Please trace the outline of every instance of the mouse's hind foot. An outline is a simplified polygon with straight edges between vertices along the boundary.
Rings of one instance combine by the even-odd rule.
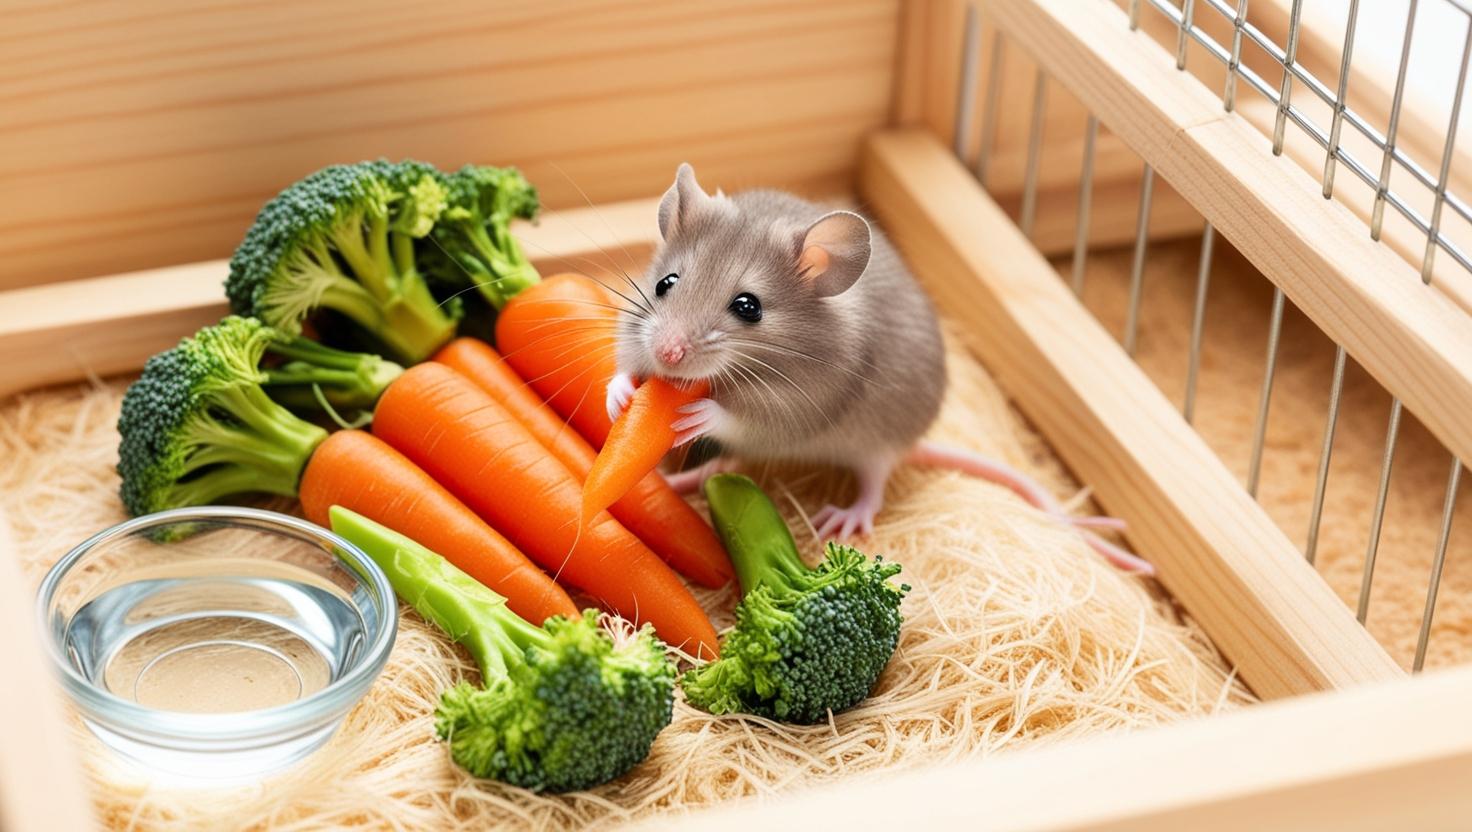
[[[884,489],[894,465],[893,460],[875,460],[856,469],[859,483],[859,494],[854,503],[844,509],[828,504],[810,519],[820,539],[836,539],[843,542],[857,535],[869,535],[873,532],[875,519],[884,502]]]

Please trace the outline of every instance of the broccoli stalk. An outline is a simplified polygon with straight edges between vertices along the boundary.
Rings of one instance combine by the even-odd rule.
[[[321,409],[323,398],[331,408],[370,410],[385,388],[403,372],[402,367],[377,355],[337,350],[301,336],[283,335],[268,345],[267,353],[279,362],[265,367],[264,385],[274,400],[295,410],[308,411]]]
[[[491,778],[530,789],[557,792],[588,788],[616,778],[646,758],[655,737],[671,720],[675,672],[663,645],[648,626],[631,637],[616,640],[598,626],[596,610],[588,610],[578,619],[552,617],[539,628],[511,612],[502,597],[434,553],[406,537],[337,505],[330,509],[331,529],[366,552],[385,572],[399,597],[469,650],[481,671],[481,688],[464,682],[443,692],[436,713],[436,734],[449,743],[452,760],[475,776]]]
[[[534,219],[539,209],[537,191],[516,169],[468,165],[447,177],[448,205],[432,232],[429,246],[424,246],[426,269],[436,281],[452,286],[474,286],[494,308],[499,309],[512,297],[541,279],[510,231],[510,224],[515,218]]]
[[[737,624],[722,640],[721,659],[686,672],[681,681],[688,702],[712,713],[747,713],[799,724],[811,724],[856,704],[867,696],[896,648],[902,617],[898,607],[909,586],[889,583],[901,566],[870,559],[854,548],[829,542],[823,562],[813,569],[803,563],[789,529],[770,500],[748,477],[727,474],[708,478],[704,486],[714,523],[731,557],[744,595],[736,610]]]
[[[258,366],[265,351],[282,336],[254,319],[229,317],[149,359],[140,378],[131,385],[124,396],[118,428],[121,437],[118,468],[123,502],[131,513],[139,515],[172,508],[213,503],[227,496],[249,492],[294,496],[307,458],[327,434],[323,429],[305,421],[271,399],[261,387],[267,376]]]
[[[447,192],[440,173],[429,165],[409,160],[398,164],[380,161],[326,167],[288,187],[264,206],[232,258],[225,290],[237,315],[251,315],[290,334],[300,334],[303,320],[322,308],[345,315],[398,359],[412,363],[423,360],[454,335],[459,307],[442,307],[432,295],[416,264],[415,241],[427,236],[446,207]]]

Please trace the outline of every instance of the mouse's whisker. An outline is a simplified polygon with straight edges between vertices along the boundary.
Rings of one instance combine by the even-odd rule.
[[[890,386],[882,383],[876,379],[804,351],[780,345],[732,337],[733,343],[756,348],[767,349],[796,357],[807,359],[828,367],[847,373],[867,383],[885,387]],[[869,366],[874,367],[871,363],[858,359]]]
[[[604,256],[610,261],[606,264],[600,263],[584,255],[566,255],[554,254],[543,246],[531,241],[521,240],[524,245],[541,251],[549,261],[562,264],[571,275],[588,280],[612,292],[635,307],[652,311],[639,302],[578,269],[578,264],[590,271],[601,271],[606,270],[622,275],[624,271],[604,252]],[[598,245],[589,238],[595,247]]]
[[[609,340],[592,334],[581,334],[574,332],[561,331],[539,336],[516,348],[502,354],[502,359],[509,359],[525,351],[538,349],[551,340],[569,335],[577,336],[569,341],[570,345],[575,347],[607,345]],[[602,332],[604,328],[598,328],[595,332]]]
[[[571,304],[609,310],[622,313],[626,313],[638,317],[648,317],[649,313],[642,307],[626,307],[620,305],[580,299],[554,298],[532,298],[521,303],[528,306],[539,305],[556,305]]]
[[[835,426],[831,417],[811,396],[806,390],[789,376],[763,360],[737,350],[732,349],[733,353],[764,368],[789,384],[812,408],[815,414],[822,417],[830,426]],[[774,401],[788,403],[787,397],[779,396],[773,391]],[[811,422],[806,419],[798,419],[800,423],[811,426]],[[771,389],[770,384],[767,389]]]
[[[601,224],[610,235],[628,262],[631,268],[638,270],[638,263],[628,250],[623,244],[619,234],[615,232],[597,205],[580,185],[558,165],[554,162],[547,163],[561,175],[570,186],[575,189]],[[613,258],[587,234],[579,229],[609,260],[613,264]],[[575,227],[576,223],[569,223]]]
[[[835,426],[831,417],[811,396],[806,390],[789,376],[763,360],[737,350],[733,349],[734,353],[765,368],[786,382],[808,402],[817,413],[823,416],[830,426]]]

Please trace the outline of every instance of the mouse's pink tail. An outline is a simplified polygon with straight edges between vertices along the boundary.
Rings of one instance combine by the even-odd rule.
[[[906,456],[906,462],[917,465],[955,470],[1008,487],[1032,506],[1077,529],[1086,542],[1109,562],[1122,569],[1151,576],[1156,571],[1150,563],[1091,532],[1089,528],[1104,528],[1121,531],[1125,528],[1122,520],[1106,517],[1075,517],[1068,514],[1060,503],[1040,484],[1026,474],[1002,462],[971,451],[922,440]]]

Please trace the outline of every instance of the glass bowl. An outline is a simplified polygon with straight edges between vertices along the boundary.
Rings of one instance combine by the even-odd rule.
[[[185,777],[216,780],[250,778],[297,761],[326,742],[384,667],[396,635],[398,606],[386,576],[359,548],[312,523],[275,512],[239,507],[205,507],[167,511],[130,520],[99,533],[70,551],[48,572],[39,589],[40,628],[63,684],[90,730],[107,746],[149,768]]]

